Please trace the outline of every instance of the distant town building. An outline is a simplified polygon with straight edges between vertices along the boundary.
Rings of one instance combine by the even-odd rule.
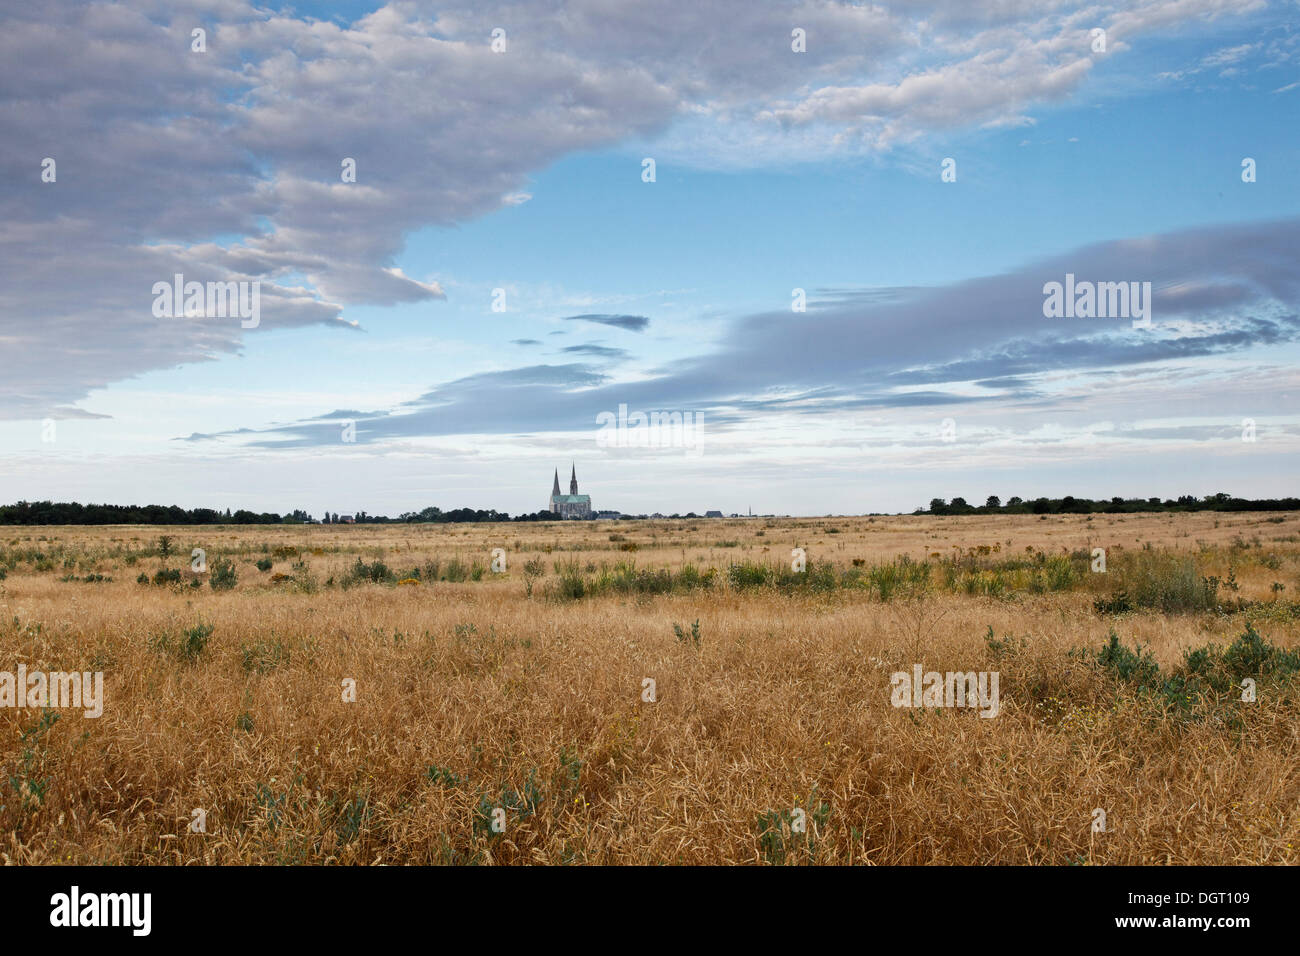
[[[557,468],[555,474],[553,487],[548,506],[550,512],[566,519],[589,519],[593,517],[590,496],[579,494],[576,476],[576,466],[571,466],[570,490],[568,495],[561,494]]]
[[[719,510],[711,510],[706,511],[705,518],[723,518],[723,513]]]
[[[353,515],[343,515],[337,520],[341,523],[355,523],[355,519]]]

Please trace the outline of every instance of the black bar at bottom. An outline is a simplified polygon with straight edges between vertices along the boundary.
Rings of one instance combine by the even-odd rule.
[[[1186,941],[1190,936],[1229,945],[1261,927],[1278,933],[1287,925],[1282,908],[1294,895],[1294,874],[1287,868],[755,868],[718,869],[652,868],[461,869],[417,868],[116,868],[10,867],[0,869],[0,904],[11,939],[119,940],[127,946],[177,942],[341,945],[417,937],[437,946],[442,930],[454,927],[499,943],[501,936],[597,939],[659,948],[678,927],[698,945],[711,937],[735,945],[750,937],[766,944],[788,931],[809,941],[847,926],[864,942],[878,931],[899,931],[916,942],[979,943],[990,933],[1054,932],[1074,941],[1131,938]]]

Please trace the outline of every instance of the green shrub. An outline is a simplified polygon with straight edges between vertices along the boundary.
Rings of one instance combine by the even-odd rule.
[[[546,593],[552,600],[569,601],[608,593],[631,594],[664,594],[688,592],[712,586],[716,578],[716,571],[710,569],[702,573],[694,565],[688,564],[676,572],[668,568],[650,569],[637,567],[634,561],[620,561],[611,567],[603,563],[599,571],[591,564],[585,569],[575,560],[554,562],[557,578],[550,583]]]
[[[1044,571],[1046,579],[1047,590],[1052,591],[1068,590],[1074,587],[1080,578],[1080,574],[1069,557],[1062,555],[1054,555],[1047,558],[1044,563]]]
[[[1150,608],[1166,613],[1182,613],[1212,610],[1218,608],[1218,578],[1200,576],[1193,558],[1145,550],[1121,555],[1117,561],[1113,561],[1109,573],[1116,598],[1122,593],[1133,608]]]
[[[209,583],[214,592],[233,589],[237,582],[237,577],[234,562],[226,558],[215,558],[211,565]]]
[[[567,601],[579,600],[591,593],[588,588],[585,576],[576,570],[566,570],[560,573],[557,580],[553,582],[549,592],[551,596],[558,600]]]
[[[536,580],[544,576],[545,572],[544,563],[541,558],[534,558],[527,561],[523,564],[523,575],[525,580],[526,590],[526,595],[531,598]]]
[[[1245,630],[1223,654],[1223,664],[1234,678],[1238,679],[1249,676],[1274,676],[1286,679],[1300,669],[1300,650],[1286,651],[1271,645],[1260,636],[1251,624],[1247,623]]]
[[[1300,651],[1285,651],[1274,646],[1262,638],[1250,623],[1225,651],[1213,643],[1187,652],[1181,665],[1162,677],[1156,664],[1140,647],[1131,650],[1121,645],[1113,630],[1108,643],[1099,652],[1082,655],[1093,660],[1119,683],[1134,688],[1142,699],[1155,704],[1165,714],[1189,721],[1204,721],[1212,718],[1216,725],[1232,729],[1242,728],[1242,716],[1238,708],[1241,702],[1242,680],[1247,677],[1271,684],[1289,682],[1300,669]]]
[[[1096,613],[1106,615],[1116,615],[1126,613],[1134,610],[1127,591],[1121,590],[1110,598],[1098,598],[1094,600],[1093,605]]]
[[[1134,649],[1129,649],[1121,644],[1117,635],[1113,629],[1109,632],[1109,641],[1093,658],[1102,668],[1111,672],[1121,681],[1142,686],[1152,683],[1158,675],[1158,667],[1151,655],[1149,650],[1144,653],[1141,645],[1136,645]]]
[[[147,639],[150,649],[160,653],[170,654],[186,662],[194,662],[205,648],[215,628],[212,624],[199,623],[183,631],[179,637],[168,631],[153,634]]]
[[[368,583],[394,583],[397,575],[380,559],[376,559],[372,564],[367,564],[358,556],[353,566],[343,580],[342,585],[346,588],[355,584]]]
[[[178,649],[182,657],[188,661],[194,661],[204,650],[214,630],[214,625],[201,623],[187,629],[184,633]]]
[[[931,565],[926,562],[916,562],[905,555],[889,562],[874,565],[867,570],[865,580],[868,587],[876,594],[880,601],[887,602],[900,592],[911,593],[928,590],[931,573]],[[948,585],[954,589],[953,584]]]
[[[728,583],[733,590],[741,591],[770,586],[776,579],[775,569],[767,565],[753,562],[732,563],[728,568],[727,575]]]

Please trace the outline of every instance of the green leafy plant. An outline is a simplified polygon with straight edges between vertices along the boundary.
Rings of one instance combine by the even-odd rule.
[[[213,625],[200,622],[176,635],[168,631],[152,634],[148,640],[148,646],[154,651],[172,655],[185,662],[192,663],[202,654],[214,630]]]
[[[24,816],[43,805],[51,783],[51,778],[43,775],[46,755],[45,748],[45,737],[60,718],[60,714],[48,709],[43,709],[38,721],[20,733],[21,763],[16,773],[11,773],[8,777],[9,786],[18,798],[19,815]]]
[[[673,627],[674,632],[679,643],[693,643],[696,648],[701,647],[701,637],[700,633],[699,620],[697,619],[692,624],[690,629],[689,636],[680,625],[674,622]]]
[[[209,583],[214,592],[233,589],[237,582],[237,577],[234,562],[226,558],[215,558],[211,565]]]
[[[1143,686],[1154,683],[1159,669],[1149,650],[1144,653],[1141,645],[1136,645],[1134,649],[1130,649],[1121,644],[1117,634],[1113,629],[1109,632],[1109,640],[1093,657],[1096,663],[1123,682]]]
[[[526,590],[526,596],[531,597],[533,592],[535,582],[543,576],[545,572],[545,568],[544,563],[541,558],[534,558],[527,561],[523,564],[523,575],[525,580]]]

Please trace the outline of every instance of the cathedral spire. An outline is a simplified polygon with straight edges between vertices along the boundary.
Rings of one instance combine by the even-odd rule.
[[[560,486],[558,478],[558,469],[556,469],[555,474],[552,493],[553,496],[557,496],[561,493],[560,490]]]
[[[571,462],[571,469],[570,492],[571,495],[578,495],[578,486],[576,476],[576,467]]]

